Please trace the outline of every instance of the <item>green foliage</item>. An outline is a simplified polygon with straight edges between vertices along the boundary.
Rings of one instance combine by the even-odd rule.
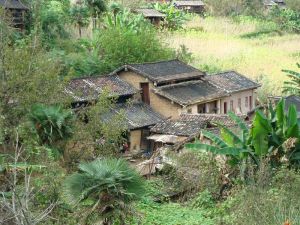
[[[288,221],[291,224],[300,224],[299,209],[299,186],[300,178],[299,173],[292,170],[284,169],[280,169],[280,170],[270,174],[269,174],[267,179],[266,176],[269,172],[265,171],[261,173],[263,180],[257,182],[249,185],[238,191],[234,196],[234,201],[226,211],[226,213],[229,218],[225,221],[221,218],[219,218],[221,224],[234,224],[241,225],[264,224],[276,224],[281,225]],[[259,183],[264,182],[263,186]]]
[[[107,29],[100,32],[96,34],[94,40],[93,39],[95,51],[98,52],[99,56],[102,61],[104,68],[101,72],[110,72],[121,66],[125,64],[131,63],[135,63],[150,62],[164,60],[173,58],[175,54],[173,50],[166,46],[157,35],[154,29],[149,29],[144,32],[137,33],[134,31],[121,29],[119,28],[112,29]]]
[[[207,4],[211,14],[215,15],[216,16],[229,16],[246,15],[257,16],[261,16],[263,8],[263,1],[261,0],[225,0],[221,1],[215,0],[210,0],[205,2]]]
[[[62,1],[52,0],[50,1],[44,0],[41,2],[33,2],[34,13],[33,16],[33,20],[39,21],[40,27],[42,31],[41,36],[42,36],[42,40],[45,45],[49,47],[53,47],[58,39],[70,37],[65,27],[69,21],[69,14],[68,9],[70,5],[69,1]]]
[[[97,210],[97,213],[103,218],[109,221],[117,221],[120,217],[123,221],[130,213],[130,203],[135,200],[140,198],[144,193],[144,184],[143,180],[137,172],[132,168],[128,164],[124,159],[103,159],[102,160],[98,160],[88,163],[81,163],[79,166],[80,172],[69,176],[65,180],[63,189],[65,198],[70,204],[75,205],[86,200],[90,200],[92,204],[91,211]]]
[[[165,17],[163,23],[163,27],[164,27],[171,30],[177,30],[182,28],[185,21],[186,22],[187,21],[187,17],[184,11],[178,9],[171,3],[157,3],[159,2],[152,4],[151,7],[164,14],[165,14]]]
[[[274,21],[277,25],[278,23],[279,28],[282,30],[290,32],[294,32],[299,33],[300,31],[300,15],[299,11],[295,11],[291,9],[282,9],[278,7],[273,7],[271,11],[268,15],[268,19]]]
[[[69,110],[65,110],[58,106],[34,105],[31,109],[29,116],[29,118],[32,124],[33,128],[39,137],[42,144],[47,144],[52,145],[59,141],[64,140],[72,136],[73,132],[72,125],[74,118],[73,113]]]
[[[155,203],[146,199],[137,205],[142,214],[142,224],[149,225],[153,224],[160,225],[179,225],[183,224],[188,225],[194,225],[198,224],[205,225],[213,225],[214,221],[208,218],[205,218],[203,211],[196,209],[191,209],[193,208],[183,206],[177,203],[173,203],[163,204]],[[137,223],[130,223],[133,224],[139,224]]]
[[[287,81],[284,82],[283,93],[292,94],[300,96],[300,72],[293,71],[289,70],[283,70],[283,72],[285,72],[290,79],[291,80]],[[300,65],[298,62],[297,66],[300,70]]]
[[[299,165],[299,161],[298,157],[300,149],[299,144],[299,127],[296,110],[295,106],[290,106],[286,114],[284,100],[281,100],[277,105],[275,111],[271,105],[269,107],[269,113],[265,116],[261,111],[256,111],[255,117],[252,123],[251,130],[249,130],[246,124],[239,118],[232,113],[229,114],[232,119],[236,122],[240,129],[240,135],[236,134],[225,126],[219,124],[221,131],[221,138],[209,132],[205,131],[203,133],[204,136],[212,141],[214,145],[203,144],[201,143],[187,144],[188,149],[201,150],[223,155],[230,156],[230,160],[229,162],[234,164],[243,162],[247,159],[252,158],[257,164],[262,157],[271,157],[271,163],[274,165],[278,165],[284,156],[290,161],[290,163]]]
[[[193,200],[191,204],[191,205],[193,208],[204,209],[210,209],[214,207],[215,207],[215,202],[213,197],[210,192],[207,189],[202,192],[198,193],[198,195]]]
[[[151,26],[149,22],[145,20],[143,16],[141,15],[137,15],[132,13],[127,9],[122,9],[116,6],[112,9],[111,13],[107,13],[104,19],[104,26],[108,29],[112,30],[113,29],[117,29],[121,30],[126,33],[126,32],[135,33],[149,32],[151,30]]]

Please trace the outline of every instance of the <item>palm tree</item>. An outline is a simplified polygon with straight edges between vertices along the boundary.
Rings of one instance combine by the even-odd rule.
[[[285,81],[284,83],[283,92],[285,93],[297,95],[299,96],[300,94],[300,73],[295,71],[287,70],[283,70],[291,80],[289,81]],[[297,66],[300,70],[300,64],[298,63],[297,62]]]
[[[144,192],[144,185],[143,180],[139,174],[123,159],[99,159],[88,163],[81,163],[79,166],[80,171],[79,172],[69,176],[65,181],[63,188],[64,192],[64,196],[67,202],[74,206],[85,200],[92,200],[93,206],[89,214],[95,211],[100,215],[103,220],[103,224],[112,224],[113,221],[118,221],[123,225],[126,217],[132,213],[130,206],[130,203],[135,200],[140,198]]]
[[[65,110],[58,106],[47,106],[39,104],[35,104],[31,109],[29,114],[29,118],[32,124],[34,129],[39,137],[42,144],[51,145],[55,144],[57,141],[64,140],[68,138],[72,135],[72,125],[74,117],[72,111],[68,110]]]

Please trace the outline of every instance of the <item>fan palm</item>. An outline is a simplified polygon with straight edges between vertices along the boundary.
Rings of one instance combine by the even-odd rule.
[[[114,221],[118,220],[123,225],[126,215],[130,215],[131,211],[130,207],[130,203],[143,195],[144,191],[144,187],[143,180],[137,172],[132,168],[128,164],[124,159],[99,159],[92,162],[86,163],[81,163],[79,166],[80,172],[73,174],[66,178],[64,185],[64,196],[67,202],[74,206],[79,203],[85,200],[89,200],[93,202],[93,206],[90,212],[97,211],[103,220],[103,224],[110,224]]]
[[[295,71],[287,70],[283,70],[291,80],[289,81],[285,81],[284,83],[283,92],[285,93],[297,95],[300,95],[300,73]],[[298,62],[297,65],[300,70],[300,65]]]
[[[42,143],[42,144],[46,144],[51,145],[58,141],[66,139],[72,135],[72,124],[74,116],[71,110],[65,110],[58,106],[46,106],[38,104],[32,107],[29,114],[29,118],[32,124]]]

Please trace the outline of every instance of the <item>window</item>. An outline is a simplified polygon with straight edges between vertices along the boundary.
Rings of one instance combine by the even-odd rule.
[[[233,100],[230,100],[230,111],[234,111],[234,104]]]
[[[200,104],[197,106],[197,110],[199,114],[204,113],[206,112],[205,107],[206,109],[206,105],[204,104]]]
[[[190,108],[188,108],[187,111],[188,114],[192,114],[192,109]]]
[[[248,105],[248,97],[245,97],[245,106],[247,109]]]
[[[252,101],[252,96],[249,96],[249,107],[251,111],[253,106]]]
[[[224,114],[227,114],[227,102],[224,102]]]
[[[241,98],[238,98],[238,108],[241,112]]]

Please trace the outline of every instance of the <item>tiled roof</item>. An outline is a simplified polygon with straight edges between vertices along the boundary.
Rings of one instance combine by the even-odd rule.
[[[134,11],[141,14],[145,17],[158,17],[162,18],[165,17],[165,14],[161,13],[158,11],[154,9],[135,9]]]
[[[113,74],[117,73],[121,71],[129,69],[141,75],[146,77],[150,80],[158,84],[160,83],[164,83],[172,81],[181,81],[193,79],[199,79],[206,74],[205,73],[178,60],[171,60],[167,61],[164,61],[148,63],[138,64],[132,64],[126,65],[120,68],[113,72]]]
[[[0,6],[1,6],[8,9],[22,9],[27,10],[28,8],[27,6],[23,4],[20,0],[0,0]]]
[[[112,117],[117,114],[119,114],[124,115],[125,123],[120,126],[126,126],[126,128],[131,130],[146,127],[151,126],[163,121],[164,119],[160,114],[156,112],[148,105],[144,103],[140,102],[137,102],[133,103],[122,103],[116,104],[116,106],[108,113],[101,118],[107,122],[109,122]]]
[[[189,105],[206,101],[210,101],[218,98],[228,96],[228,95],[225,91],[206,81],[198,80],[200,81],[189,81],[171,85],[167,85],[156,88],[155,91],[158,94],[166,98],[181,105]]]
[[[232,127],[236,126],[235,122],[227,115],[221,114],[182,114],[179,119],[175,120],[170,120],[164,121],[155,125],[151,130],[151,132],[160,134],[164,134],[181,136],[185,136],[187,137],[196,135],[200,133],[203,129],[214,132],[214,133],[219,132],[219,128],[217,127],[216,123],[222,124],[228,127]],[[241,117],[242,119],[245,117]]]
[[[254,89],[260,87],[260,85],[259,84],[240,74],[234,71],[227,71],[229,72],[224,72],[213,75],[209,75],[204,78],[206,80],[210,82],[218,87],[223,89],[227,91],[229,93],[239,92],[240,91]]]
[[[197,0],[184,0],[180,1],[174,1],[174,4],[178,6],[203,6],[205,5],[203,1]]]
[[[72,79],[67,87],[65,92],[73,97],[77,102],[85,101],[94,100],[98,99],[99,95],[106,89],[111,92],[112,95],[121,96],[132,95],[138,91],[132,86],[118,77],[119,76],[98,76],[96,77],[92,77],[80,78]]]

